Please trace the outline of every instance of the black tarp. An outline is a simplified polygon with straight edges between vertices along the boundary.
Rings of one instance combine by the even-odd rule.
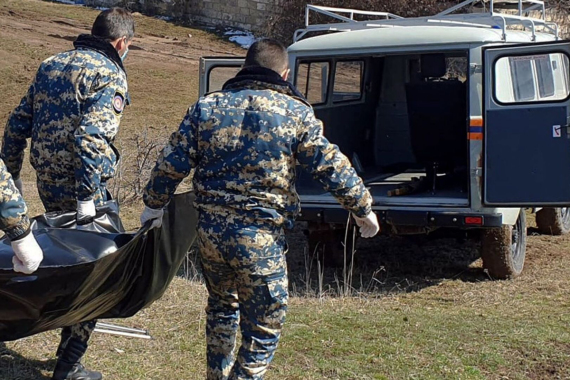
[[[75,226],[75,213],[44,214],[35,218],[32,225],[33,232],[44,253],[44,258],[39,269],[30,275],[14,272],[12,268],[13,251],[7,239],[0,240],[0,341],[14,340],[41,332],[93,319],[130,317],[162,296],[184,260],[195,238],[197,216],[192,204],[194,197],[192,193],[176,194],[166,208],[161,229],[150,230],[145,226],[135,233],[127,233],[123,231],[116,204],[112,201],[99,208],[93,222],[82,226]]]

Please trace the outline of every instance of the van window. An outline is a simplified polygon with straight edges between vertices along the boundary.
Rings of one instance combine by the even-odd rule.
[[[510,63],[512,80],[515,97],[515,102],[519,102],[531,100],[535,99],[535,91],[532,67],[532,60],[528,57],[510,57],[509,59]]]
[[[451,79],[458,80],[462,82],[466,82],[468,73],[467,70],[468,62],[467,57],[463,56],[456,56],[452,57],[446,57],[446,73],[444,77],[446,79]]]
[[[208,80],[208,87],[205,92],[209,92],[221,90],[226,81],[234,77],[241,69],[241,67],[233,67],[215,66],[210,69]]]
[[[333,102],[335,103],[360,99],[362,95],[362,87],[363,61],[340,61],[336,63],[334,79]]]
[[[554,81],[553,68],[551,62],[548,55],[543,55],[536,58],[535,60],[538,78],[539,94],[541,98],[549,97],[555,94],[555,87]]]
[[[298,89],[307,99],[312,105],[325,103],[327,96],[328,80],[330,71],[328,62],[301,62],[298,67],[295,84]]]
[[[505,103],[530,102],[558,101],[566,99],[570,95],[568,76],[564,71],[568,68],[569,59],[564,53],[553,53],[524,56],[503,57],[497,60],[494,67],[494,91],[496,99],[500,102]]]

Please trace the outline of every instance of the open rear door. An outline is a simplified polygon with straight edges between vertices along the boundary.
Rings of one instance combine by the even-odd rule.
[[[209,92],[220,90],[225,82],[235,76],[240,70],[244,62],[245,58],[239,57],[200,57],[200,64],[199,97]]]
[[[564,41],[488,48],[484,50],[485,79],[483,199],[483,203],[488,206],[498,207],[553,206],[570,206],[570,141],[569,122],[570,90],[568,82],[569,72],[570,42]]]

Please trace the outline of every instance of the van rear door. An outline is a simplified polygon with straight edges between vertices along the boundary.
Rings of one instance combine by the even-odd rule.
[[[564,41],[485,48],[484,53],[484,130],[469,132],[482,133],[484,154],[483,171],[483,204],[495,207],[562,206],[570,205],[570,133],[569,129],[570,95],[569,82],[570,42]]]
[[[200,57],[199,88],[199,97],[209,92],[220,90],[225,82],[235,76],[240,70],[245,60],[243,57]]]

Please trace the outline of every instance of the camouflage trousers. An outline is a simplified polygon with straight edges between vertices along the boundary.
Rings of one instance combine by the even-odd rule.
[[[91,320],[93,321],[82,322],[69,327],[63,327],[61,334],[61,339],[55,356],[62,358],[66,361],[72,363],[78,363],[85,353],[88,347],[88,341],[96,326],[96,320]]]
[[[88,342],[96,324],[95,320],[77,323],[76,325],[62,328],[60,343],[56,355],[58,356],[66,356],[66,361],[79,362],[86,351],[88,347]],[[77,207],[77,200],[74,186],[69,186],[53,184],[37,181],[38,191],[46,212],[65,211],[75,211]],[[107,200],[107,193],[106,189],[103,185],[94,196],[94,204],[98,205]]]
[[[288,299],[288,282],[285,256],[287,247],[282,228],[233,226],[200,222],[198,229],[198,241],[202,267],[209,295],[206,311],[207,315],[206,335],[207,345],[207,379],[262,379],[272,359],[277,348],[286,314]],[[237,355],[234,354],[238,326],[241,331],[242,339]]]
[[[41,200],[47,212],[60,211],[75,211],[77,208],[77,198],[74,185],[72,184],[56,184],[43,182],[38,180],[37,182],[38,192]],[[103,184],[94,195],[93,200],[94,198],[95,205],[99,205],[108,199],[108,193],[105,186]]]

